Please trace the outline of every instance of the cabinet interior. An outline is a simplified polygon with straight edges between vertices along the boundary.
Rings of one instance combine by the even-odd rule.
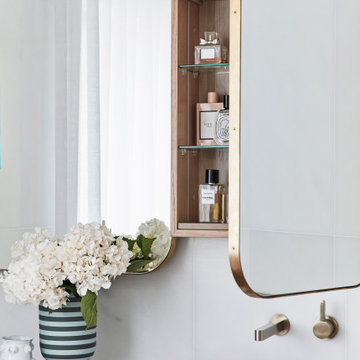
[[[194,46],[199,44],[200,37],[203,37],[205,31],[218,31],[221,45],[225,45],[229,50],[229,0],[206,0],[202,1],[178,0],[173,0],[172,65],[172,235],[179,237],[228,237],[227,224],[198,223],[198,188],[200,183],[204,183],[206,169],[219,169],[220,177],[220,182],[228,188],[228,148],[211,147],[195,149],[182,149],[178,147],[196,146],[196,103],[207,102],[207,93],[213,91],[218,93],[220,103],[224,94],[229,94],[229,80],[228,67],[222,66],[205,69],[190,68],[183,70],[178,66],[194,64]]]

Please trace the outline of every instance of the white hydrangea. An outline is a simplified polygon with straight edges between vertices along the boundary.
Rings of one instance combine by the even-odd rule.
[[[6,295],[6,300],[11,303],[32,304],[38,304],[43,301],[44,305],[54,310],[59,308],[66,303],[68,297],[67,293],[61,286],[66,277],[61,268],[61,262],[58,257],[58,239],[54,238],[50,238],[46,230],[39,228],[35,228],[35,233],[25,233],[22,240],[16,242],[12,248],[12,261],[9,266],[9,268],[2,281],[2,285]]]
[[[144,223],[139,226],[137,235],[143,234],[142,235],[148,238],[156,238],[152,245],[151,251],[154,261],[146,266],[149,268],[155,268],[163,262],[168,254],[171,246],[171,240],[170,231],[164,222],[155,218]]]
[[[60,244],[59,252],[63,270],[66,275],[68,280],[75,285],[80,296],[84,296],[88,290],[97,293],[101,288],[108,289],[111,285],[111,279],[125,272],[130,262],[132,256],[132,252],[128,250],[128,245],[125,241],[119,240],[116,241],[110,230],[103,224],[93,223],[84,225],[80,223],[68,234],[66,234]]]
[[[133,254],[128,249],[127,243],[121,239],[115,240],[110,230],[104,225],[94,223],[85,225],[79,224],[68,234],[63,239],[51,238],[46,230],[36,227],[34,233],[25,233],[22,240],[16,242],[12,248],[12,261],[9,266],[8,272],[0,279],[8,302],[26,304],[37,304],[41,302],[51,309],[56,310],[66,304],[69,294],[62,285],[67,280],[74,284],[80,296],[86,295],[88,289],[96,293],[102,288],[108,289],[111,284],[111,279],[125,272]]]

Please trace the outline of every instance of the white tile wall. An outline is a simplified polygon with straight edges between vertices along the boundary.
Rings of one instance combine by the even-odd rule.
[[[99,298],[99,321],[96,360],[140,360],[145,358],[149,360],[216,360],[220,359],[233,360],[258,360],[262,359],[277,360],[314,360],[319,359],[340,360],[358,360],[360,350],[358,322],[360,318],[360,289],[333,292],[267,300],[251,298],[242,293],[233,280],[227,258],[227,244],[225,239],[180,239],[173,258],[166,267],[153,274],[144,276],[124,276],[117,280],[109,291],[102,292]],[[32,306],[24,307],[5,303],[1,293],[0,298],[0,335],[21,334],[33,336],[36,343],[35,357],[40,358],[37,342],[37,308]],[[273,337],[261,343],[253,341],[253,330],[267,322],[274,313],[284,313],[289,317],[291,324],[291,331],[285,337]],[[327,312],[338,320],[340,327],[339,335],[331,341],[321,341],[312,334],[312,325],[319,315],[319,304],[322,299],[327,300]]]
[[[53,105],[51,101],[51,57],[47,51],[50,46],[48,26],[49,17],[48,8],[50,2],[39,0],[26,1],[18,0],[12,1],[0,0],[0,104],[2,168],[0,172],[0,267],[7,266],[10,256],[10,245],[20,238],[24,232],[32,229],[35,225],[47,228],[53,233],[54,221],[54,178],[52,125]],[[0,290],[0,336],[15,334],[32,335],[37,343],[37,307],[5,304],[3,293]],[[37,349],[36,358],[41,359]]]

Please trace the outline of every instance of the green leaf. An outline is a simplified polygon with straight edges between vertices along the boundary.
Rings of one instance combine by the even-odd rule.
[[[135,260],[131,262],[127,269],[127,272],[135,272],[141,269],[148,264],[154,260],[152,259],[149,259],[145,260]]]
[[[81,298],[81,311],[85,321],[87,325],[87,329],[98,326],[97,325],[97,295],[94,293],[88,290],[86,294],[86,295]]]
[[[69,293],[74,295],[74,296],[79,298],[80,297],[77,292],[76,286],[69,281],[67,280],[60,286],[66,289]]]
[[[136,242],[136,240],[129,239],[124,237],[123,240],[127,242],[128,244],[128,248],[131,252],[132,251],[134,246]]]
[[[146,258],[148,258],[151,251],[151,248],[153,243],[156,238],[147,238],[141,234],[137,237],[137,243],[140,248],[141,248],[143,256]]]

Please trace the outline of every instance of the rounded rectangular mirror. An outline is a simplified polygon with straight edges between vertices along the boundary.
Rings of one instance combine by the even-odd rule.
[[[232,140],[230,152],[230,168],[235,170],[230,175],[230,259],[236,282],[251,296],[266,297],[358,286],[360,281],[360,66],[360,5],[359,1],[297,0],[290,1],[244,0],[233,0],[231,77],[233,82],[230,109],[241,109],[232,113]],[[234,51],[241,42],[241,51]],[[241,93],[237,100],[236,93]]]

